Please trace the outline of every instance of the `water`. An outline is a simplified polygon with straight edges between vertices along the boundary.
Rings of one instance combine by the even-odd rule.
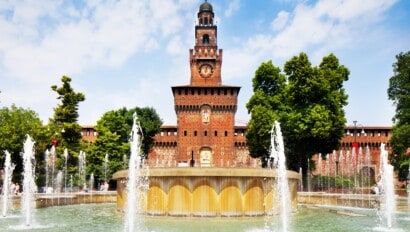
[[[281,221],[281,227],[282,231],[288,231],[289,222],[288,221],[288,217],[291,211],[290,200],[289,195],[290,197],[288,182],[286,166],[286,159],[284,151],[284,144],[281,130],[279,122],[275,121],[275,123],[271,131],[271,149],[270,158],[273,158],[273,163],[274,161],[273,167],[277,168],[278,174],[277,182],[276,184],[277,188],[277,192],[276,196],[279,196],[279,205],[272,207],[278,207],[279,209]],[[272,210],[275,211],[275,209]]]
[[[388,153],[385,148],[385,144],[382,142],[380,149],[381,149],[380,154],[380,163],[381,187],[382,201],[381,208],[381,212],[385,220],[386,225],[389,229],[393,226],[394,218],[394,213],[396,209],[396,199],[394,187],[394,173],[393,166],[388,163]]]
[[[69,149],[65,148],[63,153],[64,157],[64,162],[65,160],[64,167],[64,192],[67,191],[67,178],[68,162],[68,150]]]
[[[87,187],[86,184],[86,156],[85,152],[81,151],[80,152],[78,158],[78,163],[79,177],[79,181],[78,183],[79,189],[83,189],[85,191]]]
[[[71,231],[92,232],[96,231],[113,232],[121,231],[123,227],[124,214],[117,211],[115,204],[89,204],[87,205],[75,205],[45,208],[36,210],[36,220],[40,226],[30,229],[30,231],[52,232],[61,231]],[[394,228],[388,229],[381,227],[375,223],[378,219],[374,210],[370,210],[350,209],[364,216],[352,216],[337,214],[336,209],[328,208],[313,208],[299,207],[298,213],[289,214],[289,222],[292,226],[294,232],[300,231],[309,232],[325,231],[340,232],[347,231],[351,232],[374,231],[394,231],[403,232],[410,228],[410,218],[409,214],[403,213],[395,213],[397,223]],[[200,217],[179,217],[141,216],[142,225],[146,228],[140,231],[161,232],[206,232],[210,231],[229,232],[259,232],[266,231],[264,225],[265,217],[220,217],[216,218]],[[20,222],[18,217],[7,217],[0,220],[0,225],[1,231],[7,232],[21,230]],[[269,218],[275,228],[278,228],[280,224],[279,220],[275,215]],[[17,209],[11,213],[18,214]]]
[[[137,114],[134,112],[133,119],[133,124],[131,134],[131,138],[130,149],[131,155],[130,155],[128,172],[127,191],[127,198],[124,227],[124,231],[142,231],[144,227],[141,220],[136,217],[141,215],[143,211],[141,201],[142,201],[143,193],[141,192],[144,184],[144,175],[140,173],[143,171],[143,165],[141,156],[141,152],[142,130],[138,120]]]
[[[410,208],[410,164],[409,166],[407,180],[407,195],[408,205]]]
[[[4,171],[3,184],[2,209],[2,216],[5,217],[7,216],[7,212],[10,205],[10,199],[11,195],[10,193],[10,189],[12,182],[12,178],[13,172],[15,165],[11,163],[11,156],[9,152],[5,150],[5,156]]]
[[[106,154],[104,160],[104,181],[107,181],[108,165],[109,160],[108,158],[108,154]]]
[[[23,174],[23,191],[21,201],[22,213],[24,220],[24,226],[28,227],[32,225],[33,220],[32,216],[34,195],[35,189],[35,184],[34,180],[35,172],[34,170],[35,168],[33,164],[34,160],[34,142],[28,134],[26,138],[23,149],[24,149],[23,154],[23,163],[24,167]]]

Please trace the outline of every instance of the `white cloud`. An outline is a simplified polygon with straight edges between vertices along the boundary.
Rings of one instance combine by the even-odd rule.
[[[286,25],[288,21],[289,17],[289,13],[285,11],[280,11],[275,19],[271,24],[273,30],[278,31],[284,28]]]
[[[225,17],[229,18],[230,17],[237,11],[240,9],[240,1],[238,0],[232,0],[229,5],[227,9],[226,9],[224,13]]]

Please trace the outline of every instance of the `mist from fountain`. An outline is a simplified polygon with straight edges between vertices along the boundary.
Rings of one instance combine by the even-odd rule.
[[[290,197],[289,199],[290,194],[289,190],[287,174],[286,165],[286,159],[284,151],[284,144],[281,130],[279,122],[275,121],[271,131],[271,137],[270,158],[273,159],[273,167],[277,169],[278,174],[276,186],[277,195],[279,198],[279,205],[273,206],[279,208],[280,215],[281,221],[281,227],[282,231],[288,231],[289,221],[289,216],[291,212]]]
[[[13,169],[14,171],[15,166],[11,161],[11,156],[9,152],[5,150],[5,154],[4,173],[3,181],[2,206],[2,217],[6,217],[8,209],[10,205],[10,192],[12,181]]]
[[[91,173],[89,181],[89,192],[91,192],[91,194],[94,189],[94,175],[95,174]]]
[[[45,190],[46,194],[50,191],[48,191],[49,183],[49,175],[50,159],[50,152],[47,148],[45,152],[44,151],[45,168],[45,187],[44,192]]]
[[[56,177],[54,189],[55,194],[56,193],[60,193],[61,191],[63,178],[63,174],[62,171],[58,171]]]
[[[104,160],[104,181],[107,181],[108,165],[109,160],[108,155],[109,154],[106,154]]]
[[[136,113],[134,113],[133,118],[133,122],[131,134],[130,150],[131,154],[129,160],[127,188],[127,202],[125,216],[124,231],[130,232],[133,231],[143,231],[143,224],[141,219],[136,217],[137,215],[141,215],[143,211],[142,205],[141,203],[143,195],[142,191],[144,187],[147,183],[147,179],[148,173],[142,171],[147,171],[147,169],[143,170],[144,169],[141,154],[141,144],[143,136],[142,129],[138,121],[138,117]]]
[[[394,219],[394,215],[396,208],[396,198],[394,188],[394,173],[393,166],[388,163],[388,153],[385,148],[385,144],[382,142],[380,149],[380,164],[381,186],[382,200],[381,211],[383,216],[386,221],[386,226],[391,229]]]
[[[408,207],[410,207],[410,164],[409,166],[407,180],[407,199]]]
[[[23,174],[23,191],[22,195],[21,202],[22,211],[24,219],[24,226],[30,226],[33,222],[32,214],[33,206],[32,204],[34,199],[35,185],[34,177],[36,176],[34,171],[35,167],[33,164],[35,158],[34,155],[34,146],[35,142],[31,138],[29,135],[26,135],[26,140],[24,144],[23,159],[23,167],[24,165]]]
[[[85,152],[81,151],[80,152],[78,158],[78,164],[79,178],[78,185],[80,190],[81,188],[85,191],[87,186],[86,185],[86,156]]]
[[[65,160],[64,167],[64,188],[63,192],[66,192],[67,190],[67,177],[68,161],[68,150],[69,149],[65,148],[63,153],[64,157],[64,162]]]

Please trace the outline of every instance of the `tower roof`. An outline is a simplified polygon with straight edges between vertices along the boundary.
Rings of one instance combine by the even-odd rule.
[[[208,11],[213,12],[213,8],[211,4],[207,2],[207,0],[205,0],[205,2],[200,5],[199,12],[204,11]]]

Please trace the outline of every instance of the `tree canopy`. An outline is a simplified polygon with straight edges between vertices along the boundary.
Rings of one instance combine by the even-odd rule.
[[[77,174],[78,166],[78,154],[84,147],[82,144],[82,137],[81,132],[82,128],[77,121],[79,116],[78,111],[79,103],[85,100],[85,95],[80,92],[75,92],[71,85],[71,78],[63,75],[61,79],[62,83],[62,86],[52,85],[51,90],[56,92],[58,95],[57,99],[61,101],[54,109],[54,114],[49,123],[49,128],[53,133],[53,140],[58,141],[56,148],[56,160],[55,164],[56,168],[63,169],[64,156],[63,155],[65,147],[69,151],[67,164],[68,168],[68,173]]]
[[[149,107],[145,107],[141,108],[137,107],[130,109],[126,109],[125,107],[118,110],[107,111],[98,121],[95,128],[98,133],[97,140],[92,144],[88,150],[89,155],[87,160],[90,165],[88,171],[94,173],[98,177],[102,177],[105,157],[108,153],[109,161],[109,167],[108,176],[117,171],[126,167],[123,161],[123,155],[129,156],[130,151],[129,142],[133,119],[134,112],[136,112],[143,131],[143,137],[141,149],[144,154],[140,154],[147,157],[153,145],[153,137],[159,132],[162,121],[154,109]]]
[[[392,100],[396,107],[396,111],[393,120],[395,123],[392,129],[392,136],[390,140],[390,144],[392,148],[391,162],[395,167],[399,174],[399,179],[403,180],[406,178],[410,162],[410,89],[410,51],[396,55],[396,61],[393,65],[393,70],[394,74],[389,81],[389,87],[387,91],[389,99]]]
[[[23,170],[23,163],[21,153],[23,150],[23,146],[26,139],[26,135],[30,135],[36,143],[35,146],[36,161],[39,162],[43,157],[41,156],[49,143],[50,133],[46,130],[38,116],[35,112],[29,109],[26,109],[12,105],[10,108],[4,107],[0,109],[0,165],[4,165],[4,152],[7,150],[11,155],[12,162],[15,166],[13,178],[13,181],[21,182],[21,173]]]
[[[346,121],[343,106],[347,105],[347,96],[343,88],[343,82],[348,81],[349,70],[340,64],[336,56],[331,54],[323,58],[319,66],[313,67],[306,54],[302,53],[285,62],[284,73],[270,61],[261,64],[254,74],[253,85],[254,94],[246,105],[251,116],[246,135],[249,146],[251,157],[261,157],[264,162],[269,155],[270,137],[270,130],[275,120],[280,121],[285,143],[285,151],[289,168],[298,172],[300,167],[307,171],[307,160],[317,153],[328,153],[339,147]]]

